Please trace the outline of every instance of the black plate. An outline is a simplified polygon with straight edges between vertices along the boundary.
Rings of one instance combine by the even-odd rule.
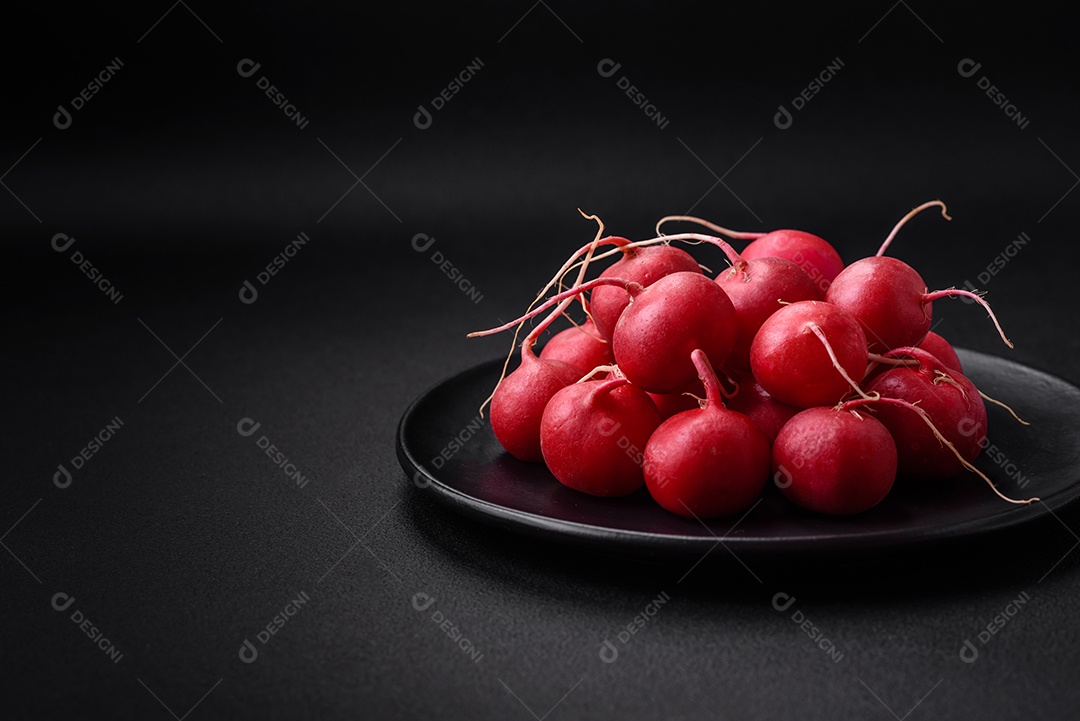
[[[562,486],[541,464],[522,463],[504,452],[478,409],[497,381],[502,362],[498,359],[475,367],[436,385],[413,402],[400,421],[398,436],[398,457],[410,480],[462,512],[506,528],[596,548],[648,554],[676,552],[703,553],[714,547],[719,537],[731,551],[754,553],[814,552],[901,546],[992,532],[1034,520],[1080,497],[1080,390],[1065,380],[999,357],[959,349],[966,375],[986,394],[1010,404],[1031,426],[1021,426],[999,407],[989,404],[989,444],[975,463],[1011,498],[1039,497],[1042,501],[1018,506],[1002,500],[974,473],[933,483],[899,479],[887,499],[870,511],[850,518],[823,517],[797,508],[771,487],[745,516],[701,522],[668,513],[653,501],[644,488],[626,498],[596,498]]]

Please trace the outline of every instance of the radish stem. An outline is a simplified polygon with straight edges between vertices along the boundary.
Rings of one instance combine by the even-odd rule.
[[[698,372],[698,377],[702,380],[706,394],[706,407],[711,406],[723,407],[723,396],[717,376],[706,354],[700,349],[696,349],[691,352],[691,359]]]
[[[617,365],[601,365],[594,368],[575,382],[579,383],[590,380],[597,374],[606,372],[609,373],[621,373]]]
[[[640,284],[622,279],[607,277],[601,277],[571,288],[550,298],[542,304],[515,320],[498,327],[482,331],[470,332],[467,337],[481,337],[495,334],[509,329],[567,300],[571,300],[579,294],[599,286],[619,286],[626,290],[632,297],[643,290]]]
[[[908,221],[921,212],[926,209],[933,206],[939,206],[943,217],[947,220],[952,220],[948,214],[944,202],[937,200],[924,203],[913,209],[900,220],[893,229],[883,243],[876,254],[876,256],[882,256],[892,241],[899,231]]]

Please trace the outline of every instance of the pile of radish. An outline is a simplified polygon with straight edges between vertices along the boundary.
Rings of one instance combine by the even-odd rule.
[[[744,513],[760,498],[770,480],[788,500],[810,511],[832,515],[860,514],[883,501],[898,480],[940,481],[967,471],[979,474],[1002,499],[1017,504],[1038,499],[1008,499],[973,464],[988,429],[985,397],[964,374],[957,355],[947,340],[930,331],[933,300],[966,295],[985,308],[1006,346],[1013,347],[981,294],[955,288],[930,292],[914,268],[884,253],[900,229],[915,215],[935,205],[948,220],[944,203],[934,200],[916,207],[899,221],[875,255],[846,265],[826,240],[804,231],[737,232],[692,216],[667,216],[657,224],[657,237],[636,241],[604,234],[600,219],[595,239],[571,255],[520,319],[469,337],[514,330],[521,363],[501,379],[490,398],[490,420],[495,437],[508,453],[525,462],[544,463],[560,483],[593,496],[625,496],[643,487],[668,512],[701,519]],[[729,265],[712,278],[683,245],[713,245],[723,253]],[[661,225],[674,221],[695,223],[715,233],[662,234]],[[571,326],[553,335],[537,354],[537,343],[557,319],[571,318]],[[594,261],[617,259],[591,280],[587,273]],[[543,316],[519,344],[516,338],[530,319]],[[584,321],[572,320],[569,309],[580,304]],[[728,241],[752,240],[740,253]]]

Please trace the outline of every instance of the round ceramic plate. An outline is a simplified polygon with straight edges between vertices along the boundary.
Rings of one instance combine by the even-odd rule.
[[[742,516],[701,522],[667,512],[653,501],[644,487],[630,496],[615,499],[593,497],[562,486],[543,465],[519,462],[502,449],[478,408],[497,383],[502,360],[480,364],[431,388],[412,403],[399,422],[398,457],[409,479],[459,511],[509,529],[596,548],[646,554],[707,552],[720,538],[731,551],[754,553],[789,553],[894,547],[993,532],[1037,519],[1080,497],[1080,389],[1064,380],[1000,357],[959,349],[966,375],[986,394],[1010,404],[1031,426],[1020,425],[1002,408],[988,403],[989,425],[988,443],[976,463],[1009,498],[1039,497],[1041,501],[1019,506],[1002,500],[974,473],[932,483],[899,479],[887,499],[871,510],[853,517],[827,517],[804,511],[785,500],[771,484],[756,505]]]

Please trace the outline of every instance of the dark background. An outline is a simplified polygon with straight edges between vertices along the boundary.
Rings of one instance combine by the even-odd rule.
[[[828,238],[848,261],[873,252],[900,216],[926,199],[945,199],[953,221],[929,213],[912,222],[890,252],[915,265],[932,289],[970,283],[985,290],[1017,348],[1005,350],[982,312],[956,301],[935,303],[938,331],[961,346],[995,353],[1079,381],[1072,258],[1076,258],[1078,69],[1074,22],[1030,3],[997,11],[982,4],[863,3],[822,7],[526,2],[458,6],[246,3],[223,9],[201,3],[5,10],[0,216],[4,237],[3,454],[9,461],[0,514],[5,718],[115,717],[638,718],[1061,718],[1077,705],[1078,513],[1066,510],[1028,529],[946,547],[863,557],[759,560],[754,577],[719,550],[686,575],[696,559],[651,563],[600,556],[491,529],[446,511],[404,477],[394,454],[394,427],[411,400],[436,381],[506,351],[507,338],[466,341],[464,334],[518,314],[568,252],[594,237],[576,209],[600,215],[610,232],[644,239],[662,215],[691,212],[740,229],[804,228]],[[798,597],[798,607],[845,655],[836,663],[770,601],[776,588]],[[609,665],[597,653],[663,592],[672,598]],[[60,131],[52,117],[116,57],[124,66]],[[245,665],[237,652],[303,591],[311,600]],[[1021,593],[1031,599],[967,665],[958,651]],[[781,131],[772,118],[837,57],[844,66]],[[424,592],[483,655],[476,663],[411,603]],[[246,305],[237,294],[302,231],[311,239]],[[60,489],[52,477],[117,416],[124,426]],[[420,130],[412,118],[476,58],[484,67]],[[264,433],[310,481],[298,489],[253,442]],[[264,74],[310,122],[299,129],[255,85]],[[115,664],[69,618],[81,610],[124,656]],[[124,295],[115,305],[69,259],[76,249]],[[976,86],[985,75],[1030,121],[1021,129]],[[625,75],[670,122],[661,130],[616,85]],[[475,304],[430,261],[436,250],[483,294]],[[985,284],[976,279],[1023,232],[1031,240]],[[241,417],[263,424],[253,438],[236,433]],[[58,232],[77,239],[63,254],[49,244]],[[424,254],[410,244],[417,232],[437,239]],[[244,57],[262,64],[250,79],[236,73]],[[76,598],[64,614],[50,605],[58,592]],[[596,72],[603,58],[622,64],[610,79]],[[970,79],[956,69],[965,57],[982,64]]]

